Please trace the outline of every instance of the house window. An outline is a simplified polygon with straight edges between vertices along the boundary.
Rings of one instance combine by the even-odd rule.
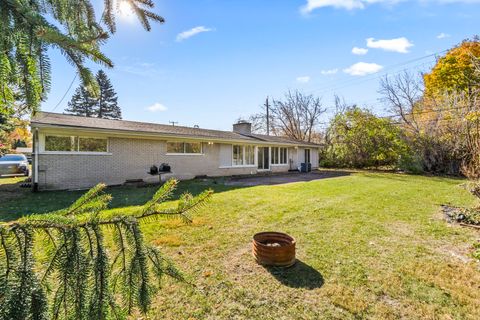
[[[234,166],[243,165],[243,146],[235,145],[233,147],[233,158],[232,156]]]
[[[202,148],[201,143],[185,143],[185,153],[200,153],[202,152]]]
[[[167,153],[184,153],[184,143],[178,142],[168,142],[167,145]]]
[[[245,164],[248,165],[254,165],[255,163],[255,147],[253,146],[245,146]]]
[[[107,150],[107,139],[106,139],[80,137],[79,138],[79,151],[82,152],[106,152]]]
[[[72,136],[60,136],[47,135],[45,138],[45,151],[77,152],[107,152],[108,146],[107,139],[103,138],[95,138]]]
[[[272,147],[271,150],[271,158],[272,164],[279,164],[279,148],[277,147]]]
[[[235,166],[250,165],[254,165],[255,163],[255,148],[256,147],[247,145],[248,146],[237,145],[233,145],[232,150],[232,165]]]
[[[280,156],[279,163],[282,164],[287,164],[287,148],[280,148]]]
[[[287,148],[281,147],[271,147],[271,163],[274,164],[287,164]]]
[[[167,142],[167,153],[176,154],[201,154],[202,152],[202,144],[199,142],[191,142],[193,143],[187,142]]]
[[[78,138],[74,136],[46,136],[45,139],[45,151],[77,151],[78,142]]]

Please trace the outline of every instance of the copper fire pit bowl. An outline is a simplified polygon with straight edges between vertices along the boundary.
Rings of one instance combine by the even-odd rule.
[[[262,232],[254,235],[253,240],[252,253],[257,263],[267,266],[288,267],[292,266],[296,262],[295,253],[295,247],[296,243],[295,239],[287,234],[278,232]]]

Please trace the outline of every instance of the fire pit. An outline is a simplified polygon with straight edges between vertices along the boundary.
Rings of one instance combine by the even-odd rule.
[[[296,242],[295,239],[287,234],[278,232],[262,232],[254,235],[252,253],[257,263],[268,266],[288,267],[293,265],[296,261],[295,254],[295,246]]]

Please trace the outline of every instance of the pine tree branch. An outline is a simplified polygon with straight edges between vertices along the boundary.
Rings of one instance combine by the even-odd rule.
[[[68,208],[51,213],[24,217],[12,222],[0,224],[0,249],[5,255],[5,272],[0,289],[0,297],[5,286],[7,291],[2,299],[7,307],[9,318],[14,319],[27,318],[29,314],[38,319],[47,320],[49,316],[47,310],[51,309],[51,319],[99,319],[124,318],[136,308],[145,314],[152,303],[152,296],[160,287],[160,280],[164,274],[180,281],[188,283],[183,276],[170,261],[162,257],[158,249],[145,244],[140,226],[140,221],[147,221],[160,216],[179,216],[187,222],[192,221],[188,213],[196,210],[206,203],[213,192],[207,190],[194,198],[188,193],[181,196],[175,208],[167,209],[159,204],[172,194],[177,182],[170,181],[157,191],[150,201],[129,215],[103,212],[111,198],[101,193],[103,186],[94,187]],[[34,234],[37,230],[45,232],[47,236],[42,238],[53,244],[45,249],[47,257],[40,280],[37,280],[33,253]],[[114,259],[110,260],[103,238],[104,231],[109,228],[113,228],[113,247],[117,250]],[[120,297],[124,298],[126,309],[116,306],[115,300]],[[123,279],[121,290],[116,290],[118,279]],[[152,284],[153,279],[158,279],[158,287]],[[52,283],[56,283],[53,292],[49,289]],[[43,288],[47,288],[49,293],[48,300]],[[12,253],[19,252],[18,257]],[[50,275],[56,275],[54,280]]]

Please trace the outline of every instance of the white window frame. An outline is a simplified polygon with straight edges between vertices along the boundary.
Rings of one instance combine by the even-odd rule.
[[[245,164],[245,157],[244,146],[240,145],[232,145],[232,166],[239,167],[244,166]],[[235,149],[237,149],[238,147],[239,153],[240,151],[242,156],[240,160],[241,160],[241,164],[239,164],[235,163],[235,159],[234,155],[235,153]]]
[[[270,164],[273,165],[279,165],[279,150],[280,148],[276,146],[272,146],[271,148],[270,146]]]
[[[288,147],[275,146],[270,148],[271,152],[270,153],[270,165],[273,166],[286,166],[288,165],[289,153]],[[284,163],[280,161],[282,161],[281,156],[281,149],[285,149],[286,153],[286,162]],[[275,152],[278,162],[276,163],[273,162],[273,151],[275,147],[277,152]]]
[[[110,139],[107,137],[103,137],[84,135],[66,134],[48,133],[44,133],[39,136],[39,143],[40,147],[39,154],[74,155],[112,155],[110,151]],[[46,136],[69,137],[77,137],[77,151],[49,151],[45,149],[46,145]],[[102,139],[107,141],[107,146],[106,151],[78,151],[80,138],[85,138]]]
[[[257,151],[257,147],[253,145],[249,145],[233,144],[231,150],[231,166],[236,168],[241,167],[256,167],[257,165],[257,155],[256,157]],[[242,151],[242,164],[235,164],[234,161],[234,151],[235,147],[240,147]],[[252,147],[253,149],[253,157],[254,163],[252,164],[247,164],[246,161],[246,148],[248,147]]]
[[[288,165],[288,158],[289,160],[288,153],[288,148],[286,147],[280,147],[279,150],[279,164],[282,165]],[[282,149],[286,150],[285,151],[285,162],[282,162],[282,156],[281,158],[282,153]]]
[[[249,166],[254,166],[256,163],[256,146],[252,145],[245,145],[244,148],[243,152],[244,158],[244,165]],[[253,163],[247,163],[247,151],[246,153],[247,148],[251,148],[252,149]]]
[[[204,155],[203,150],[204,152],[204,147],[202,142],[194,141],[196,142],[188,141],[167,141],[166,144],[166,148],[168,151],[168,143],[182,143],[184,152],[182,153],[180,153],[166,152],[166,155],[179,156],[177,155],[183,156],[185,155],[189,156],[193,156]],[[200,145],[200,152],[198,153],[187,153],[185,152],[187,143],[199,143]]]

